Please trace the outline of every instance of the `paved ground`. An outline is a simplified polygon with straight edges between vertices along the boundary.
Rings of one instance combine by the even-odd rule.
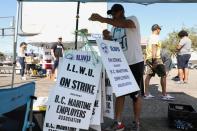
[[[172,102],[169,102],[160,100],[161,90],[161,88],[159,84],[159,79],[160,78],[156,77],[152,79],[151,80],[150,84],[151,82],[150,90],[153,95],[156,96],[156,99],[150,100],[143,100],[142,106],[141,122],[142,126],[140,131],[176,131],[178,130],[168,128],[168,123],[167,119],[168,113],[168,104]],[[197,111],[197,78],[197,70],[192,70],[190,71],[189,84],[180,85],[171,80],[171,78],[175,76],[177,72],[176,70],[172,70],[169,75],[167,79],[167,90],[171,95],[176,97],[175,102],[174,100],[173,103],[182,104],[187,104],[192,105]],[[131,122],[133,121],[132,106],[132,102],[129,97],[126,100],[125,109],[123,115],[123,121],[127,126],[129,128],[125,129],[129,131],[131,126]],[[110,123],[111,121],[109,120],[105,120]]]
[[[143,105],[141,117],[141,122],[142,126],[140,131],[177,131],[172,129],[168,128],[167,118],[168,112],[168,102],[160,100],[160,96],[161,88],[159,84],[159,79],[160,78],[156,77],[151,80],[151,84],[150,89],[151,93],[155,95],[157,99],[149,100],[143,100]],[[176,97],[175,101],[172,102],[175,103],[187,104],[191,105],[197,110],[197,79],[197,70],[190,70],[189,84],[179,85],[172,81],[171,78],[176,75],[177,71],[173,69],[168,77],[167,84],[167,89],[170,94]],[[15,81],[16,85],[19,84],[30,81],[35,81],[36,83],[36,91],[35,95],[39,97],[40,96],[48,96],[48,94],[50,90],[54,85],[54,81],[50,80],[47,78],[30,78],[29,77],[27,81],[21,81],[19,77],[20,76],[16,76],[16,80]],[[132,102],[129,97],[126,100],[124,113],[123,114],[123,121],[126,125],[127,127],[126,131],[129,131],[131,126],[133,116],[132,111]],[[2,88],[9,85],[11,80],[11,75],[9,74],[0,74],[0,88]],[[111,122],[111,120],[107,119],[105,119],[105,123],[101,126],[105,127],[108,126]]]

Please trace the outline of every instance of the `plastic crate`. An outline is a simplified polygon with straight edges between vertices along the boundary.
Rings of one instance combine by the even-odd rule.
[[[193,108],[191,105],[176,104],[170,103],[168,107],[168,117],[169,127],[174,128],[180,129],[183,130],[197,131],[197,113]]]

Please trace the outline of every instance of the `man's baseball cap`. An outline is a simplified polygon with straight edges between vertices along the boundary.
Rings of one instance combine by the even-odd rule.
[[[159,24],[154,24],[151,29],[153,30],[151,31],[154,31],[158,29],[162,30],[161,29],[161,26],[157,25]]]
[[[106,14],[111,15],[115,12],[120,11],[124,11],[124,7],[120,4],[114,4],[111,8],[111,9],[106,12],[108,13]]]

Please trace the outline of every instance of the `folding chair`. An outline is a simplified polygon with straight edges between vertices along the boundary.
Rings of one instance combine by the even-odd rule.
[[[23,126],[21,129],[15,129],[18,130],[25,131],[28,129],[31,131],[34,125],[32,121],[33,117],[32,106],[33,108],[33,100],[37,98],[35,96],[34,98],[35,87],[35,83],[33,82],[26,84],[13,88],[0,89],[0,117],[4,117],[5,115],[6,114],[22,106],[26,105],[26,109]],[[0,121],[0,130],[3,130],[3,129],[6,130],[6,127],[4,127],[1,129],[1,126],[4,124],[3,121]],[[12,126],[11,124],[8,124],[8,126]],[[7,127],[9,128],[11,127]]]

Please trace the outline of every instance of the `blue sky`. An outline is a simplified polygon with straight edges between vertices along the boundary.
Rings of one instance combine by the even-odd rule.
[[[161,37],[162,39],[166,38],[168,33],[173,31],[174,30],[180,30],[183,26],[188,27],[197,26],[197,4],[154,4],[147,6],[136,4],[126,4],[126,3],[122,5],[125,7],[126,16],[128,16],[135,15],[138,19],[140,23],[141,29],[141,34],[143,37],[147,37],[151,34],[150,30],[151,26],[156,23],[162,26],[162,30]],[[0,17],[3,16],[14,16],[16,13],[16,0],[2,0],[0,6]],[[0,51],[3,52],[12,52],[12,45],[13,41],[12,37],[0,37]],[[0,27],[11,24],[10,23],[10,22],[4,20],[3,22],[0,18]],[[19,41],[20,42],[21,38]]]

